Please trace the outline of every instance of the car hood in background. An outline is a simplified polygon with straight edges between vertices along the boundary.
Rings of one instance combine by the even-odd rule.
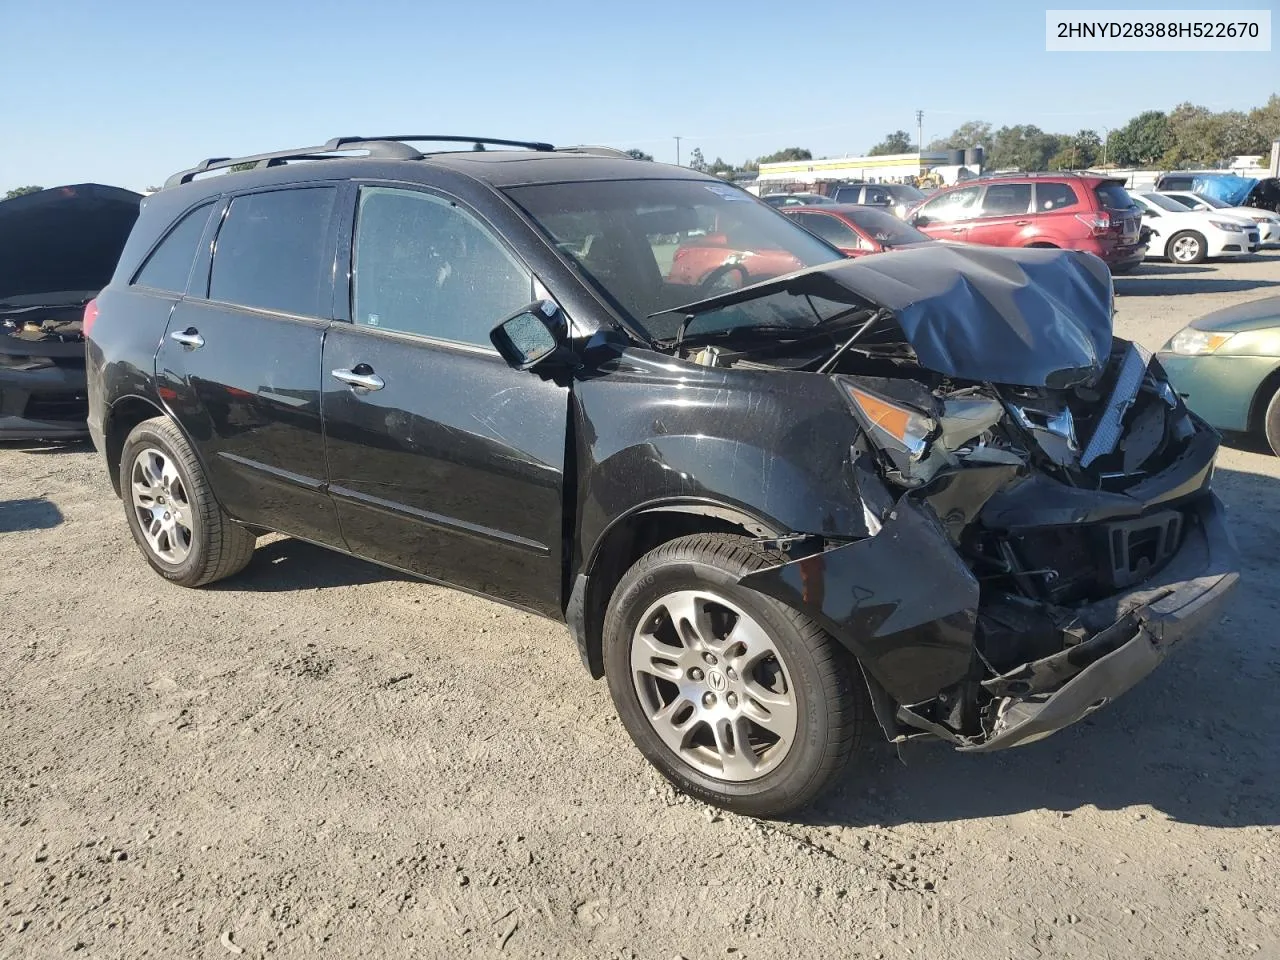
[[[1213,312],[1195,320],[1189,325],[1195,329],[1207,331],[1244,332],[1280,326],[1280,296],[1272,296],[1236,305]]]
[[[1025,386],[1064,387],[1098,378],[1107,363],[1112,343],[1112,282],[1104,262],[1088,254],[1057,249],[1006,248],[928,243],[899,249],[891,255],[835,261],[678,308],[674,312],[697,314],[781,292],[845,303],[866,302],[890,310],[923,368],[961,379]]]
[[[110,280],[120,254],[139,213],[141,195],[125,189],[97,184],[79,184],[51,188],[0,202],[0,301],[28,300],[50,293],[71,294],[86,298],[99,292]]]

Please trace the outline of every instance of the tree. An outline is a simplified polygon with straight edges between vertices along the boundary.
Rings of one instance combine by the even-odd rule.
[[[1244,152],[1255,154],[1269,154],[1272,141],[1280,138],[1280,94],[1272,94],[1265,105],[1253,109],[1247,116],[1247,128],[1250,147]]]
[[[758,158],[757,165],[761,164],[791,161],[805,161],[813,159],[812,152],[808,149],[796,147],[789,147]]]
[[[487,150],[484,143],[479,142],[475,142],[472,148],[472,152],[483,152]]]
[[[1121,166],[1153,164],[1164,155],[1169,146],[1169,118],[1163,111],[1153,110],[1144,112],[1134,117],[1124,126],[1112,132],[1108,142],[1108,159]]]
[[[732,174],[736,171],[733,165],[724,161],[721,157],[717,156],[715,160],[707,166],[706,171],[711,174],[719,176],[727,176]]]
[[[700,148],[695,147],[690,155],[688,166],[693,170],[699,172],[705,172],[707,169],[707,164]]]
[[[1058,135],[1046,133],[1033,125],[1017,125],[1010,127],[1003,127],[994,132],[985,160],[987,166],[993,169],[1016,169],[1026,171],[1045,170],[1049,165],[1050,161],[1059,151],[1062,139]]]
[[[914,144],[909,134],[903,130],[898,130],[889,134],[881,141],[870,148],[868,152],[868,156],[877,156],[908,153],[912,151]]]
[[[1074,135],[1060,137],[1059,150],[1046,162],[1049,170],[1066,170],[1091,167],[1100,156],[1102,143],[1100,136],[1093,129],[1082,129]]]
[[[44,189],[42,186],[34,185],[29,185],[11,189],[5,194],[4,199],[6,200],[25,195],[38,192]]]
[[[635,148],[633,148],[626,151],[626,154],[633,159],[637,160],[652,161],[654,160],[654,156]]]
[[[965,149],[978,146],[989,146],[992,136],[992,125],[985,121],[968,121],[958,127],[947,136],[933,140],[927,145],[927,150],[934,151]]]

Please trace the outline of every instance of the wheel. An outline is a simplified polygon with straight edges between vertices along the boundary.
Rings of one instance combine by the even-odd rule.
[[[1266,410],[1264,424],[1264,434],[1269,445],[1275,455],[1280,456],[1280,389],[1271,397]]]
[[[184,586],[196,587],[228,577],[242,570],[251,559],[256,539],[251,532],[231,520],[215,500],[198,459],[177,427],[167,417],[156,417],[136,426],[125,441],[120,466],[120,487],[130,530],[150,565],[165,578]]]
[[[1182,231],[1172,236],[1167,247],[1169,259],[1176,263],[1183,264],[1196,264],[1202,262],[1206,259],[1206,242],[1204,237],[1196,231]]]
[[[782,557],[762,550],[745,537],[703,533],[674,540],[647,553],[623,576],[610,602],[604,626],[604,661],[610,691],[622,722],[644,756],[676,787],[699,799],[746,815],[775,817],[807,805],[836,777],[859,744],[870,721],[870,706],[852,657],[814,622],[776,601],[737,584],[743,574],[779,563]]]

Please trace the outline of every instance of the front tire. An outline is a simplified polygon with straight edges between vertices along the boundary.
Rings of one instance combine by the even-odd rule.
[[[1270,399],[1266,410],[1264,420],[1264,435],[1271,449],[1275,455],[1280,456],[1280,389]]]
[[[1207,244],[1205,238],[1199,233],[1195,231],[1182,231],[1172,236],[1167,247],[1169,259],[1177,264],[1197,264],[1203,262],[1207,256]]]
[[[832,783],[860,743],[870,717],[866,693],[858,685],[853,658],[816,623],[779,602],[737,584],[742,575],[783,561],[742,536],[701,534],[670,541],[645,555],[622,577],[609,604],[604,627],[604,663],[610,691],[622,723],[643,754],[677,788],[701,800],[748,816],[777,817],[807,805]]]
[[[214,498],[201,464],[183,435],[167,417],[157,417],[141,423],[132,430],[124,444],[119,470],[120,488],[130,529],[147,562],[164,578],[184,586],[197,587],[228,577],[242,570],[250,560],[257,540],[251,532],[231,520]]]

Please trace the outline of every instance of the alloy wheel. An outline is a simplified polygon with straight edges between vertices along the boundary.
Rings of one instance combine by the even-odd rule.
[[[1173,248],[1173,256],[1175,260],[1182,263],[1193,262],[1200,256],[1200,243],[1198,239],[1192,236],[1181,236],[1174,241]]]
[[[764,628],[738,606],[709,590],[672,591],[649,607],[632,636],[630,661],[633,684],[646,718],[663,743],[684,762],[706,774],[725,781],[740,782],[759,779],[781,763],[794,744],[798,722],[798,706],[788,670],[772,638]]]
[[[175,565],[182,563],[190,554],[193,538],[192,511],[184,483],[170,455],[154,447],[146,447],[135,457],[130,475],[132,504],[143,536],[155,556],[167,563]]]

